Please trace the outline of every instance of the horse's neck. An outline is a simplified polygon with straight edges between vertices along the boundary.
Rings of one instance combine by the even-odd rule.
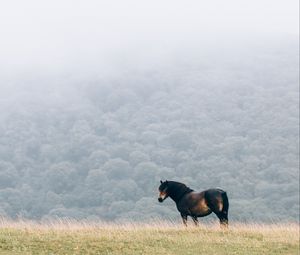
[[[177,203],[184,195],[193,191],[193,190],[187,187],[186,185],[182,184],[178,184],[173,186],[169,195],[171,199],[172,199]]]

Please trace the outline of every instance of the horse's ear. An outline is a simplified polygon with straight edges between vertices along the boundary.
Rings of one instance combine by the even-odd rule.
[[[163,182],[161,179],[160,181],[161,185]]]

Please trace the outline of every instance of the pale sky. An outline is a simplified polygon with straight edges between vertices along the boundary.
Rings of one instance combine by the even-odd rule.
[[[170,0],[134,1],[130,0],[124,1],[59,0],[43,1],[39,0],[15,1],[0,1],[0,29],[1,33],[0,48],[0,66],[3,72],[31,71],[64,69],[74,65],[83,66],[104,65],[108,61],[113,61],[122,55],[129,57],[137,52],[141,54],[152,54],[157,55],[184,47],[197,47],[198,43],[215,40],[222,45],[222,39],[236,38],[253,40],[253,36],[292,36],[299,35],[299,0],[225,0],[182,1]]]

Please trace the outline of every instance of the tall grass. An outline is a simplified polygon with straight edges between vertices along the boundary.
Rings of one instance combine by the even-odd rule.
[[[158,219],[154,219],[149,223],[123,222],[97,222],[67,219],[58,219],[38,222],[22,219],[14,220],[2,218],[0,222],[0,254],[223,254],[299,254],[299,224],[295,223],[283,224],[244,224],[236,222],[231,223],[228,230],[221,229],[218,224],[209,224],[196,227],[192,225],[185,227],[177,222],[165,221]]]

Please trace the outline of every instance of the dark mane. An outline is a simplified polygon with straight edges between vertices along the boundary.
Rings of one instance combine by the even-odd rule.
[[[186,186],[185,184],[173,181],[168,181],[168,193],[170,197],[171,198],[176,202],[178,202],[184,195],[193,191],[193,190]]]

